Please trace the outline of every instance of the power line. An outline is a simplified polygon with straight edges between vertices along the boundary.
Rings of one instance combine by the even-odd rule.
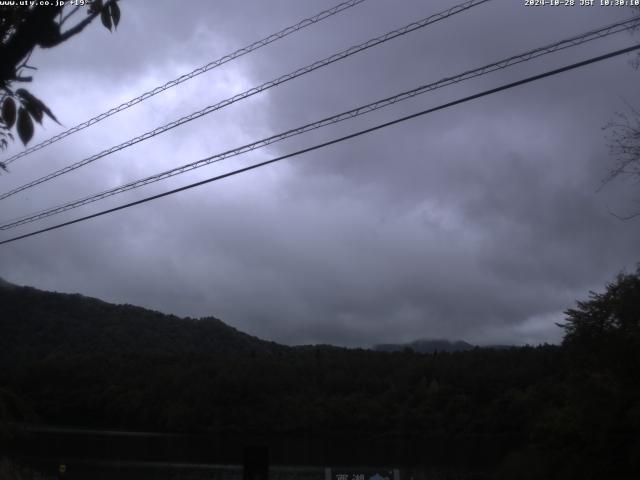
[[[349,0],[301,21],[295,24],[224,56],[162,85],[154,88],[134,98],[52,137],[13,156],[3,162],[6,166],[18,159],[52,144],[72,134],[82,130],[160,93],[204,73],[265,46],[341,12],[362,3],[367,0]]]
[[[567,48],[605,37],[612,34],[621,32],[640,24],[640,15],[624,21],[619,22],[516,55],[454,76],[446,77],[438,81],[425,85],[320,120],[233,149],[141,179],[92,195],[9,221],[0,226],[0,230],[6,230],[46,218],[118,194],[153,183],[260,148],[303,133],[363,115],[427,92],[502,69]]]
[[[222,101],[138,136],[134,138],[44,176],[0,195],[1,200],[84,166],[106,156],[165,132],[183,124],[228,106],[236,102],[338,61],[360,52],[450,17],[491,0],[470,0],[446,10],[364,42],[306,66]]]
[[[280,161],[329,146],[409,120],[502,91],[581,67],[611,58],[640,49],[639,44],[586,60],[507,84],[450,102],[381,124],[307,148],[303,149],[269,160],[255,164],[220,175],[139,200],[49,227],[1,241],[0,245],[16,241],[84,221],[138,205],[232,176]]]

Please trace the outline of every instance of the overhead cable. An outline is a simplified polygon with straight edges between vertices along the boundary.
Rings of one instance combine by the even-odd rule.
[[[95,124],[117,113],[127,109],[160,93],[231,61],[265,46],[341,12],[362,3],[367,0],[349,0],[301,21],[222,57],[177,78],[167,82],[92,118],[81,123],[46,140],[12,156],[2,162],[7,165],[24,156],[48,146],[68,136]]]
[[[164,125],[141,135],[44,176],[0,195],[0,200],[4,199],[23,191],[94,162],[99,159],[141,142],[208,114],[226,107],[234,103],[326,66],[360,52],[450,17],[491,0],[470,0],[446,10],[400,28],[347,49],[282,76],[253,88]]]
[[[134,189],[153,183],[266,146],[303,133],[360,116],[434,90],[499,70],[561,50],[601,38],[640,25],[640,15],[628,20],[619,22],[516,55],[487,65],[452,76],[379,100],[269,137],[156,174],[95,194],[12,220],[0,225],[0,230],[6,230],[36,221]]]
[[[200,181],[181,187],[132,202],[35,231],[0,241],[0,245],[6,244],[98,217],[168,196],[261,167],[351,139],[412,119],[502,91],[588,65],[640,49],[639,44],[586,60],[507,84],[431,108],[387,122],[344,136],[278,157]]]

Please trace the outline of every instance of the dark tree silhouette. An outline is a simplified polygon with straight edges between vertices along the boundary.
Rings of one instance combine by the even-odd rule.
[[[605,125],[604,129],[608,132],[607,139],[610,153],[616,160],[615,166],[608,173],[603,182],[603,186],[607,183],[616,178],[625,176],[640,179],[640,112],[636,106],[627,103],[627,112],[617,112],[612,120]],[[640,216],[640,211],[624,216],[613,214],[618,218],[626,220]],[[634,69],[640,69],[640,53],[632,62]],[[631,7],[636,15],[640,14],[640,7]],[[635,27],[636,32],[640,31],[640,27]]]
[[[577,308],[568,310],[566,322],[562,326],[566,333],[562,344],[572,350],[578,363],[593,372],[598,371],[610,376],[623,384],[634,385],[640,365],[640,263],[635,272],[630,274],[620,273],[615,282],[608,285],[604,293],[590,293],[590,300],[577,302]]]
[[[0,6],[0,149],[4,149],[14,138],[11,130],[14,129],[25,146],[30,141],[34,132],[33,120],[41,125],[44,115],[57,122],[56,118],[49,108],[39,99],[24,88],[14,88],[15,84],[30,82],[32,77],[24,74],[24,70],[36,70],[27,63],[35,47],[50,48],[57,46],[83,31],[93,20],[99,16],[104,26],[110,31],[118,25],[120,18],[120,10],[116,0],[94,0],[75,7],[68,2],[64,5]],[[77,19],[78,13],[86,11],[86,17],[81,20]],[[74,19],[75,23],[71,27],[68,23]],[[0,167],[7,169],[1,162]]]
[[[502,470],[497,478],[594,479],[640,478],[640,385],[636,379],[640,364],[640,266],[634,274],[622,274],[601,293],[596,293],[567,312],[563,346],[477,348],[454,352],[420,353],[410,350],[388,352],[321,346],[290,347],[264,341],[238,331],[214,318],[184,319],[127,305],[115,305],[86,297],[42,291],[0,282],[0,301],[4,309],[0,321],[0,415],[4,405],[11,418],[21,418],[20,405],[44,423],[96,428],[182,432],[284,435],[300,433],[328,441],[336,437],[384,440],[391,447],[395,440],[420,446],[412,458],[423,461],[425,455],[443,464],[491,465]]]
[[[613,120],[608,123],[604,128],[609,132],[607,137],[610,154],[615,157],[616,163],[604,180],[603,185],[607,183],[615,178],[625,176],[640,179],[640,111],[632,105],[628,103],[626,112],[617,112]],[[640,211],[625,216],[615,215],[619,218],[627,220],[635,217],[640,216]]]
[[[584,347],[594,352],[598,351],[607,344],[615,350],[622,345],[631,342],[638,346],[640,339],[640,264],[634,273],[630,274],[620,273],[615,281],[607,286],[605,293],[598,293],[590,292],[590,300],[577,302],[577,308],[566,310],[567,320],[561,327],[565,330],[564,345]]]

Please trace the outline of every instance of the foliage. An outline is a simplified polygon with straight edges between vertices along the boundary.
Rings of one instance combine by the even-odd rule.
[[[64,295],[23,287],[0,287],[0,297],[5,313],[0,321],[0,385],[33,407],[42,422],[78,426],[178,432],[267,432],[304,432],[320,436],[338,433],[370,438],[418,438],[430,445],[443,445],[443,458],[460,463],[465,456],[494,466],[503,478],[513,478],[514,472],[525,470],[531,478],[624,478],[640,468],[635,456],[640,428],[640,392],[637,377],[640,271],[622,275],[601,294],[592,293],[590,299],[567,311],[563,345],[496,349],[482,348],[456,352],[417,353],[410,350],[388,352],[320,346],[288,347],[266,342],[234,330],[217,319],[183,319],[127,305],[113,305],[78,295]]]
[[[21,468],[10,461],[6,458],[0,456],[0,478],[4,480],[23,480],[30,477],[30,476],[26,470]]]
[[[577,308],[566,310],[567,320],[561,327],[565,329],[564,345],[574,350],[579,358],[590,368],[607,369],[623,379],[630,378],[636,375],[640,368],[640,309],[640,264],[633,274],[620,273],[615,282],[608,285],[604,293],[590,292],[590,300],[577,302]]]
[[[68,28],[64,25],[82,9],[80,5],[74,6],[69,2],[56,2],[62,4],[39,5],[35,2],[26,2],[29,6],[0,5],[0,149],[4,149],[13,138],[13,128],[24,145],[30,141],[34,133],[34,121],[41,125],[44,115],[57,122],[56,118],[48,107],[41,100],[24,88],[14,88],[14,83],[30,82],[33,77],[24,75],[24,70],[36,70],[27,63],[34,48],[51,48],[59,45],[79,33],[99,15],[102,23],[110,31],[120,22],[120,10],[116,0],[86,2],[86,17]],[[0,166],[6,170],[6,166],[0,162]]]

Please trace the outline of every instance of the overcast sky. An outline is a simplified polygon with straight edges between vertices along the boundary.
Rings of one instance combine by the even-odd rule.
[[[247,333],[288,344],[325,343],[354,346],[428,338],[462,339],[480,344],[558,342],[562,312],[639,262],[640,219],[624,222],[611,215],[633,213],[640,198],[639,184],[618,180],[595,192],[613,163],[602,127],[629,103],[640,108],[639,72],[629,65],[633,56],[623,56],[409,121],[378,132],[140,206],[0,247],[0,275],[9,281],[48,290],[80,293],[116,303],[129,303],[183,316],[214,316]],[[618,7],[524,7],[524,0],[495,0],[232,105],[0,203],[2,221],[109,188],[421,85],[628,17],[632,10]],[[160,1],[122,0],[122,21],[113,35],[97,22],[60,47],[35,52],[30,63],[38,67],[30,90],[47,103],[65,127],[49,122],[37,129],[32,145],[197,67],[338,3],[330,0]],[[455,5],[455,0],[367,0],[362,4],[185,83],[45,149],[15,161],[0,181],[3,192],[175,119],[363,41]],[[623,33],[427,94],[370,115],[315,132],[0,235],[4,239],[283,154],[492,87],[632,44],[640,36]],[[16,143],[4,158],[22,149]]]

